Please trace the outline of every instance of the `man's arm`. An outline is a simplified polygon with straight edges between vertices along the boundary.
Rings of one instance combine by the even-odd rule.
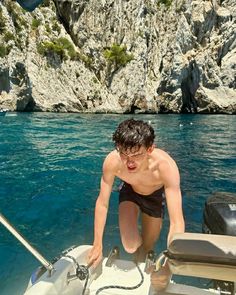
[[[172,162],[165,162],[160,165],[161,176],[164,183],[165,193],[170,224],[167,242],[167,246],[171,243],[172,238],[175,233],[183,233],[185,230],[185,224],[183,215],[182,204],[182,197],[180,187],[180,180],[179,171],[177,166],[174,161]]]
[[[88,264],[93,264],[94,268],[98,265],[102,258],[102,250],[103,246],[102,243],[104,230],[106,221],[109,202],[111,192],[115,176],[113,172],[114,162],[112,164],[112,157],[110,153],[105,160],[103,166],[103,174],[101,180],[100,188],[100,192],[96,202],[95,210],[94,231],[94,238],[93,247],[89,254],[88,259]]]
[[[182,205],[182,197],[180,187],[180,178],[178,168],[175,163],[176,162],[172,161],[167,161],[160,164],[160,175],[163,181],[165,189],[165,193],[167,205],[169,216],[170,224],[167,242],[167,246],[171,243],[172,238],[175,233],[183,233],[185,229],[185,224],[183,216]],[[156,291],[164,290],[167,286],[171,277],[171,273],[169,269],[168,264],[166,264],[157,272],[153,272],[151,275],[151,283]]]

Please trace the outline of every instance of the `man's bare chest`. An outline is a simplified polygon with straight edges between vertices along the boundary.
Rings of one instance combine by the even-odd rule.
[[[139,174],[137,173],[120,173],[116,176],[119,178],[123,181],[131,185],[135,191],[140,193],[143,194],[148,194],[163,186],[163,183],[158,174],[146,173]]]

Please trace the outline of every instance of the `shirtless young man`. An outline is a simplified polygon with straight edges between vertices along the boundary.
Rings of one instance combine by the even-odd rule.
[[[131,119],[122,122],[113,135],[113,139],[116,149],[108,154],[103,164],[103,174],[101,180],[100,192],[96,202],[95,212],[94,233],[94,240],[93,247],[89,254],[88,263],[92,263],[95,268],[102,259],[103,242],[102,243],[110,196],[115,176],[124,181],[120,191],[119,202],[119,224],[122,243],[125,250],[129,253],[138,253],[140,259],[143,260],[148,252],[154,249],[154,245],[158,238],[161,230],[163,213],[164,195],[168,210],[170,223],[167,244],[169,244],[174,233],[180,233],[184,232],[184,220],[182,210],[182,200],[180,188],[180,178],[178,169],[174,160],[164,151],[154,147],[154,140],[155,137],[153,128],[148,124],[142,121]],[[151,281],[154,287],[159,290],[165,288],[168,283],[170,276],[167,266],[163,266],[159,272],[152,274]],[[140,213],[142,227],[141,234],[139,233],[138,224],[139,212]]]

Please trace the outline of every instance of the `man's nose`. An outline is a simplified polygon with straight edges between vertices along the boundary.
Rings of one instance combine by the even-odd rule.
[[[127,156],[126,161],[128,163],[134,163],[134,160],[129,156]]]

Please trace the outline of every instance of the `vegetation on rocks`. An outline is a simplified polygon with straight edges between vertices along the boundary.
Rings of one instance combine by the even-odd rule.
[[[16,32],[17,33],[19,33],[23,28],[27,28],[28,26],[28,24],[24,17],[21,15],[25,13],[25,11],[14,2],[12,1],[7,1],[6,3],[6,7],[10,16],[11,16]]]
[[[34,18],[33,17],[31,25],[33,29],[34,29],[38,28],[41,23],[42,22],[38,19]]]
[[[2,8],[0,6],[0,57],[2,58],[8,55],[10,51],[11,47],[12,46],[7,45],[8,41],[13,40],[14,40],[14,35],[10,32],[7,31],[6,20],[6,19],[3,14]]]
[[[124,66],[133,59],[133,54],[131,54],[127,53],[127,48],[126,46],[122,46],[117,44],[113,44],[111,47],[111,48],[104,50],[104,56],[109,63],[114,65],[115,69],[117,69],[123,66]]]
[[[172,2],[172,0],[158,0],[157,5],[160,6],[158,5],[163,4],[168,8],[171,6]]]
[[[61,28],[57,22],[56,19],[52,25],[52,31],[57,32],[59,35],[61,32]]]
[[[8,54],[6,46],[0,44],[0,57],[2,58],[6,56]]]
[[[235,38],[232,13],[235,0],[224,1],[216,6],[210,1],[179,1],[167,0],[145,1],[112,1],[112,5],[107,5],[107,1],[71,1],[45,0],[35,11],[30,13],[22,9],[16,0],[0,0],[0,30],[1,88],[8,93],[9,87],[6,81],[14,79],[16,71],[23,71],[33,83],[28,83],[28,79],[22,80],[21,86],[13,84],[10,95],[12,99],[12,109],[18,109],[18,103],[22,98],[22,89],[26,89],[24,100],[28,100],[33,86],[35,106],[41,110],[81,111],[81,106],[93,112],[143,112],[209,112],[218,112],[235,113]],[[42,84],[45,88],[45,100],[42,100]],[[48,81],[48,70],[54,81]],[[100,95],[92,95],[98,90]],[[5,97],[6,105],[10,101]],[[53,82],[58,87],[51,87]],[[41,77],[38,81],[39,70]],[[22,68],[17,66],[22,63]]]
[[[38,44],[37,47],[38,53],[45,56],[52,54],[57,54],[59,57],[60,55],[61,60],[66,60],[69,56],[71,59],[75,59],[77,55],[73,45],[67,38],[61,37],[62,38],[54,39],[51,41],[45,41]]]
[[[59,38],[55,38],[50,41],[44,41],[42,42],[37,45],[37,49],[38,53],[46,57],[48,57],[51,55],[55,54],[59,56],[62,62],[69,58],[72,60],[78,60],[82,61],[85,65],[86,67],[90,68],[92,64],[92,58],[75,50],[74,46],[67,38],[61,37]]]
[[[5,26],[6,21],[4,17],[2,12],[2,8],[0,6],[0,34],[4,32],[5,30],[5,28],[6,24]]]
[[[3,37],[4,41],[7,42],[12,41],[10,40],[15,41],[15,37],[13,33],[7,31],[7,33],[6,31]]]

